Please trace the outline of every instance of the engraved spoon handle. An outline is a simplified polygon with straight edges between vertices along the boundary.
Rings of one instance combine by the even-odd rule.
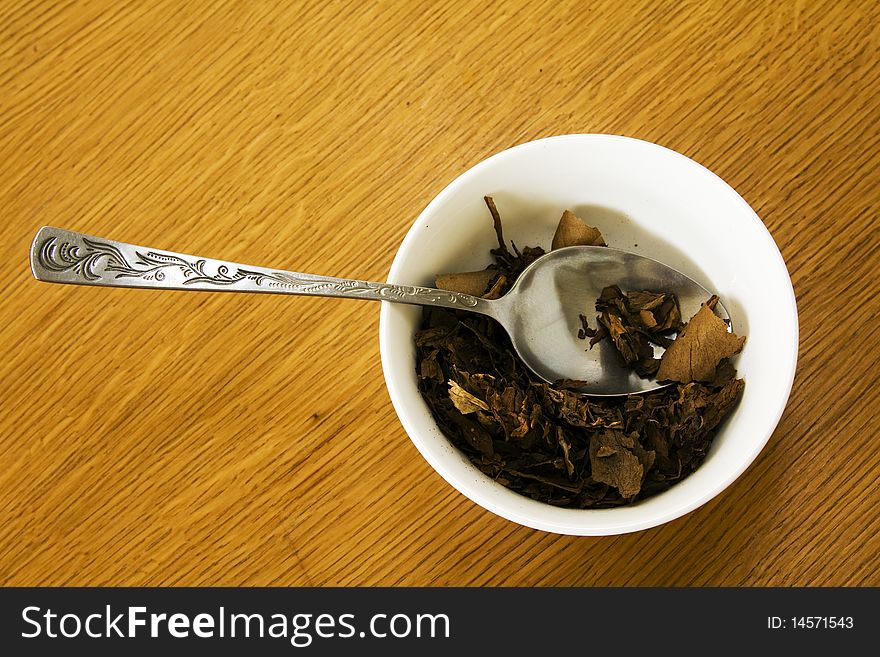
[[[463,309],[493,316],[492,302],[470,295],[430,288],[329,277],[253,266],[183,254],[109,240],[53,227],[43,227],[38,232],[31,247],[30,262],[34,277],[41,281],[72,284],[139,288],[266,293],[353,298]]]

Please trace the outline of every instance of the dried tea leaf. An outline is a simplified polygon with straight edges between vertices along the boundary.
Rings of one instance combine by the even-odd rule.
[[[514,386],[506,386],[502,383],[500,393],[497,389],[487,392],[488,409],[501,427],[507,439],[524,437],[532,427],[531,423],[532,413],[532,405],[528,396]]]
[[[488,196],[484,196],[484,200],[489,210],[493,220],[493,226],[500,249],[506,249],[503,233],[503,228],[501,218],[496,206],[492,197]]]
[[[727,324],[711,310],[710,303],[717,303],[717,297],[713,297],[708,304],[704,304],[682,330],[663,355],[657,375],[658,380],[687,383],[693,381],[712,381],[721,360],[731,357],[743,348],[745,338],[729,332]]]
[[[561,427],[557,426],[556,431],[557,441],[563,452],[563,460],[565,464],[567,474],[569,478],[573,478],[575,471],[575,466],[571,458],[571,453],[572,449],[570,443],[566,438],[565,433]]]
[[[489,286],[491,279],[498,274],[494,270],[484,269],[486,270],[468,272],[440,274],[435,277],[435,287],[445,290],[477,296],[482,296]]]
[[[660,360],[654,357],[654,344],[666,348],[672,341],[668,335],[681,327],[677,300],[673,294],[664,292],[638,291],[622,292],[618,286],[612,285],[603,289],[596,303],[596,309],[601,314],[597,317],[598,329],[591,333],[587,331],[585,317],[581,315],[582,328],[577,332],[580,338],[591,336],[590,348],[605,338],[610,337],[624,365],[632,369],[642,377],[651,378],[655,376],[660,365]]]
[[[591,227],[569,210],[565,210],[557,226],[551,245],[551,250],[572,246],[584,245],[589,246],[607,246],[600,232],[596,227]]]
[[[492,436],[481,426],[479,422],[475,422],[470,416],[457,413],[448,416],[449,424],[446,428],[450,431],[454,439],[460,436],[464,444],[477,452],[483,458],[491,458],[495,456]]]
[[[484,298],[489,300],[496,299],[503,295],[506,290],[509,289],[506,276],[496,273],[496,276],[489,288],[482,296]]]
[[[507,292],[517,278],[528,265],[545,253],[541,247],[525,247],[522,251],[518,250],[515,244],[511,241],[512,253],[504,242],[501,219],[494,201],[491,197],[486,196],[484,199],[492,217],[496,235],[499,245],[498,247],[490,250],[490,254],[494,257],[495,261],[489,268],[500,272],[505,276],[505,282],[499,291],[499,295]]]
[[[667,293],[642,291],[630,291],[625,294],[627,307],[632,311],[636,311],[651,310],[660,307],[669,295]]]
[[[423,378],[429,378],[440,382],[444,381],[444,377],[442,369],[437,359],[440,350],[434,350],[433,354],[429,354],[420,362],[419,369],[419,376]]]
[[[707,431],[713,430],[728,414],[739,400],[744,389],[744,381],[741,379],[731,379],[724,384],[721,388],[708,399],[703,411],[703,423],[702,430]]]
[[[605,430],[592,435],[590,442],[590,451],[591,473],[593,480],[615,487],[623,498],[632,498],[640,492],[644,468],[639,458],[631,449],[635,442],[621,431],[611,430]]]
[[[488,405],[477,397],[463,389],[459,384],[452,380],[448,381],[449,390],[448,394],[450,399],[458,410],[465,415],[475,412],[479,410],[488,411],[489,409]]]
[[[653,314],[648,310],[639,310],[639,318],[645,327],[649,329],[655,328],[658,324]]]
[[[590,327],[588,322],[588,318],[583,314],[579,314],[579,319],[581,326],[578,330],[577,338],[581,339],[585,339],[587,336],[592,338],[597,336],[597,330]],[[591,340],[591,346],[593,344]]]
[[[555,477],[533,473],[527,473],[511,469],[506,472],[516,476],[541,482],[550,486],[571,492],[578,493],[581,489],[580,485],[574,485],[557,476]]]

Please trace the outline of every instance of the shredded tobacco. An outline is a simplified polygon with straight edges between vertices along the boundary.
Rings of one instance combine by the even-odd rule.
[[[712,300],[683,328],[675,296],[661,291],[625,292],[610,286],[597,301],[599,329],[591,330],[584,314],[579,335],[594,342],[609,337],[619,352],[624,364],[647,376],[663,375],[665,366],[680,383],[652,393],[616,398],[591,398],[567,389],[564,381],[552,386],[534,376],[517,356],[504,329],[490,318],[466,312],[425,307],[423,327],[415,336],[419,390],[444,434],[487,476],[515,491],[542,502],[570,508],[605,508],[631,503],[661,492],[694,471],[703,462],[719,424],[736,404],[744,388],[728,358],[742,347],[742,339],[729,333],[723,321],[712,313]],[[504,241],[500,216],[491,198],[486,198],[500,246],[490,251],[495,261],[482,272],[437,276],[437,286],[464,293],[482,286],[479,295],[496,297],[506,292],[526,266],[545,252],[540,247],[508,248]],[[605,245],[600,233],[566,210],[556,234],[566,235],[553,248],[578,244]],[[662,360],[654,359],[652,343],[668,348]],[[701,314],[705,310],[720,322],[726,337],[720,335],[717,324]],[[668,355],[678,343],[689,358]],[[691,339],[702,348],[688,346]]]

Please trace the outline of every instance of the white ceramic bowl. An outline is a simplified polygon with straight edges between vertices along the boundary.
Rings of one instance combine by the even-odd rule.
[[[746,383],[742,401],[722,426],[704,463],[694,473],[665,492],[632,505],[612,509],[578,510],[557,508],[514,493],[482,474],[443,436],[417,389],[413,335],[421,321],[421,308],[383,303],[380,319],[380,347],[384,373],[391,400],[408,435],[430,465],[455,488],[482,507],[512,521],[541,530],[574,535],[610,535],[649,528],[684,515],[719,494],[749,466],[769,439],[786,405],[795,372],[798,340],[797,310],[790,278],[777,246],[757,215],[729,185],[690,158],[654,144],[626,137],[587,134],[558,136],[522,144],[486,159],[457,178],[429,204],[407,234],[393,262],[388,281],[401,284],[432,285],[436,273],[481,269],[490,262],[489,250],[497,244],[483,196],[493,196],[503,220],[505,238],[521,245],[540,245],[547,249],[561,213],[566,207],[600,229],[609,245],[656,258],[689,275],[720,295],[732,316],[736,332],[749,336],[736,365]]]

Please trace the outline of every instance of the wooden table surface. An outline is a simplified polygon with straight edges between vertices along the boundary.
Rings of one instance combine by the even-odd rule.
[[[0,436],[0,584],[28,585],[880,585],[880,437],[878,367],[880,159],[880,13],[876,2],[538,2],[515,4],[476,2],[14,2],[0,1],[0,194],[3,276]],[[145,245],[297,270],[383,280],[400,241],[419,212],[452,178],[491,154],[533,138],[575,132],[616,133],[658,142],[706,164],[739,191],[763,219],[786,259],[797,295],[801,326],[800,363],[789,405],[772,439],[750,469],[720,496],[682,519],[636,534],[604,538],[564,537],[523,528],[480,509],[445,483],[420,456],[397,421],[384,386],[378,353],[378,304],[331,300],[98,289],[40,284],[31,279],[26,252],[37,228],[46,223]]]

